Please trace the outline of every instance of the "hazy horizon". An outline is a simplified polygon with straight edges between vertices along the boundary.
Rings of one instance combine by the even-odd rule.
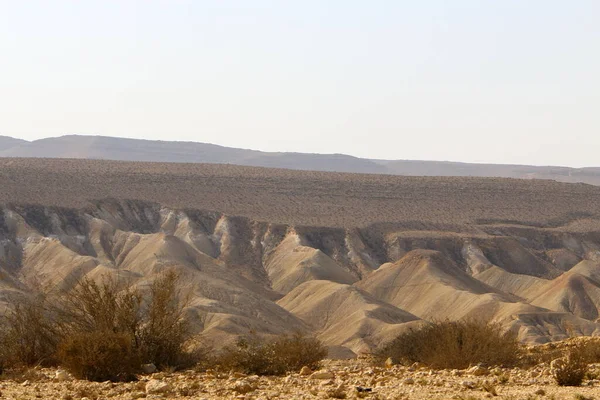
[[[272,1],[72,1],[66,0],[17,2],[0,0],[0,44],[3,54],[0,71],[0,134],[29,140],[73,134],[173,141],[191,141],[264,151],[351,155],[367,159],[439,161],[581,167],[596,166],[600,144],[600,55],[597,50],[600,44],[600,3],[590,0],[567,3],[556,0],[481,2],[474,0],[412,2],[404,1],[345,2],[340,0],[287,3]]]
[[[102,137],[116,139],[146,140],[164,142],[199,143],[237,149],[263,152],[268,153],[295,153],[304,154],[327,155],[343,155],[376,161],[395,161],[436,162],[461,164],[478,164],[482,165],[486,164],[497,165],[518,165],[538,167],[594,168],[598,168],[600,162],[596,165],[592,165],[584,167],[574,167],[566,165],[546,164],[522,164],[500,163],[476,162],[469,162],[446,159],[427,160],[415,159],[393,159],[371,158],[367,158],[356,156],[351,154],[335,152],[302,152],[286,151],[288,152],[274,150],[265,151],[254,148],[248,148],[232,146],[226,146],[210,142],[201,142],[193,140],[161,139],[162,138],[153,139],[118,136],[75,134],[66,134],[58,136],[49,136],[36,139],[26,139],[13,137],[13,138],[25,140],[31,142],[38,140],[49,139],[72,136],[95,137]],[[0,137],[10,137],[12,136],[0,134]]]

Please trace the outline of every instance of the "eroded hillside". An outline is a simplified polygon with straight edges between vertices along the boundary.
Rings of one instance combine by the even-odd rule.
[[[148,284],[160,271],[172,267],[181,273],[186,291],[193,295],[187,314],[197,332],[210,341],[220,345],[250,331],[266,334],[300,331],[314,333],[330,347],[332,355],[342,357],[368,351],[422,320],[473,317],[496,321],[517,333],[524,342],[544,342],[581,334],[590,335],[600,334],[600,229],[595,231],[596,221],[585,213],[585,219],[569,221],[566,225],[542,223],[538,227],[514,223],[445,224],[423,223],[391,223],[352,227],[324,227],[279,223],[191,208],[177,208],[150,201],[105,199],[88,202],[84,208],[15,204],[4,205],[0,213],[0,302],[34,287],[67,288],[81,277],[113,276],[140,287]]]

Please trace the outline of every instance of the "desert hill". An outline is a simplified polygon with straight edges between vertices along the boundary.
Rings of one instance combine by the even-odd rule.
[[[25,140],[0,135],[0,152],[8,151],[9,150],[13,148],[16,148],[20,146],[25,146],[29,144],[30,143]]]
[[[322,154],[267,152],[226,147],[205,143],[191,142],[159,141],[100,136],[67,135],[36,140],[31,142],[7,137],[0,137],[0,157],[70,158],[154,162],[211,163],[303,170],[341,172],[385,174],[412,176],[453,176],[498,177],[528,179],[550,179],[565,182],[579,182],[600,185],[600,168],[576,168],[545,166],[478,164],[439,161],[385,160],[365,159],[342,154]]]
[[[491,320],[516,333],[523,342],[541,343],[574,335],[600,335],[599,309],[600,243],[600,187],[543,180],[453,177],[417,177],[301,171],[207,164],[120,162],[96,160],[0,158],[0,305],[36,287],[68,288],[83,276],[98,278],[108,274],[135,286],[147,286],[162,270],[175,268],[182,275],[182,288],[192,296],[186,313],[198,334],[219,345],[251,331],[267,335],[298,331],[312,333],[329,345],[334,356],[344,357],[373,349],[403,330],[430,319],[471,317]]]

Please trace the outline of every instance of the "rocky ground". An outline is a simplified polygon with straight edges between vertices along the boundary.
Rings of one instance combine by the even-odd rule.
[[[0,382],[0,399],[136,399],[140,398],[157,399],[305,399],[343,398],[388,399],[475,399],[493,398],[504,399],[587,399],[600,398],[600,379],[585,380],[581,387],[560,387],[553,380],[549,364],[542,364],[526,370],[476,367],[465,370],[448,370],[434,371],[426,368],[395,366],[387,367],[374,367],[364,360],[344,360],[340,361],[324,361],[322,370],[314,371],[305,370],[283,377],[269,377],[249,376],[238,373],[194,372],[158,373],[141,376],[137,382],[123,383],[97,383],[73,379],[63,371],[51,369],[33,369],[18,377],[4,376]],[[600,364],[593,364],[589,375],[593,377],[600,374]]]

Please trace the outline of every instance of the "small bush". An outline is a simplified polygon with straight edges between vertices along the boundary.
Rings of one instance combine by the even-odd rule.
[[[416,329],[412,329],[400,335],[375,353],[376,359],[380,361],[390,358],[396,362],[412,364],[418,362],[433,368],[450,368],[463,369],[475,364],[483,363],[488,365],[509,366],[515,365],[519,360],[521,349],[515,336],[508,333],[502,333],[500,326],[473,320],[465,320],[461,321],[447,321],[431,323]]]
[[[79,332],[63,342],[60,346],[58,352],[58,358],[62,366],[72,373],[76,378],[97,381],[128,381],[135,378],[135,373],[139,372],[141,365],[140,357],[133,345],[133,340],[131,336],[123,333],[116,333],[109,331]]]
[[[71,290],[62,292],[52,297],[40,294],[27,296],[15,302],[0,322],[0,374],[3,368],[44,364],[59,362],[76,376],[93,380],[125,380],[139,369],[140,363],[153,363],[160,369],[175,369],[194,366],[208,356],[207,348],[201,345],[192,337],[189,325],[184,318],[184,311],[187,304],[178,287],[179,275],[171,269],[157,277],[146,292],[122,285],[114,279],[106,277],[99,280],[81,279]]]
[[[567,356],[561,359],[556,360],[554,363],[552,372],[555,380],[559,386],[580,386],[584,379],[588,370],[588,358],[584,347],[576,346],[568,351]]]
[[[142,295],[137,291],[127,288],[123,288],[112,278],[105,277],[98,281],[85,278],[78,282],[72,290],[62,293],[59,310],[60,317],[71,332],[104,332],[108,331],[124,333],[135,335],[141,320]]]
[[[151,363],[164,368],[175,368],[188,367],[198,362],[199,353],[189,349],[191,339],[190,326],[184,318],[184,310],[186,303],[177,287],[179,277],[174,271],[168,271],[154,281],[150,288],[149,299],[144,311],[140,326],[136,330],[136,336],[142,358],[145,363]]]
[[[10,305],[7,314],[3,319],[2,328],[0,335],[0,368],[9,366],[31,366],[41,364],[53,364],[56,349],[62,335],[60,323],[53,316],[52,310],[46,295],[39,293],[21,298]]]
[[[199,362],[204,350],[198,350],[198,346],[192,346],[193,340],[189,326],[184,317],[186,302],[182,301],[182,297],[178,287],[179,275],[170,269],[155,279],[147,292],[120,286],[114,279],[106,278],[99,281],[84,279],[77,284],[74,289],[62,295],[62,317],[69,331],[69,335],[80,335],[101,332],[111,332],[125,335],[131,338],[135,350],[143,363],[153,363],[160,369],[174,369],[191,366]]]
[[[319,368],[320,362],[327,356],[327,350],[318,339],[305,337],[300,334],[295,334],[291,336],[284,335],[270,340],[264,340],[256,336],[240,339],[235,347],[226,347],[218,362],[222,367],[251,374],[266,375],[281,375],[293,371],[298,371],[304,366],[314,369]]]

